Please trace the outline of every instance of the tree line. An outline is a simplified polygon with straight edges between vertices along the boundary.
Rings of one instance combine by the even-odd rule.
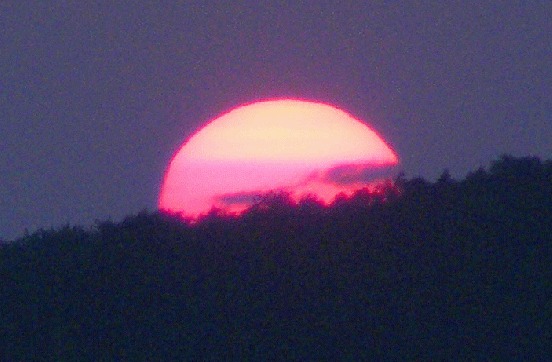
[[[549,356],[552,326],[552,161],[505,155],[488,166],[469,173],[463,180],[453,180],[446,169],[436,182],[402,176],[374,191],[362,190],[350,197],[341,197],[327,207],[311,196],[295,202],[285,193],[270,194],[239,217],[226,214],[215,209],[196,223],[166,212],[142,212],[118,222],[98,220],[92,228],[72,226],[34,232],[0,248],[1,297],[0,354],[7,360],[336,360],[507,360],[544,359]]]

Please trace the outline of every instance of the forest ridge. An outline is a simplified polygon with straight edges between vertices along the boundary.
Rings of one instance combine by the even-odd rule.
[[[90,229],[69,226],[34,232],[0,247],[1,296],[0,356],[12,361],[19,360],[340,360],[503,360],[544,359],[550,355],[552,328],[552,161],[504,155],[487,168],[471,172],[462,180],[453,180],[446,171],[434,184],[418,177],[409,180],[401,175],[375,192],[362,191],[349,198],[341,197],[328,207],[309,197],[295,203],[285,194],[270,194],[241,216],[231,216],[215,210],[195,224],[165,212],[143,212],[119,222],[99,221]]]

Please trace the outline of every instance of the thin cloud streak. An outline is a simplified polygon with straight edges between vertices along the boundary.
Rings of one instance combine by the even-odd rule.
[[[396,167],[388,165],[358,164],[340,164],[328,169],[311,172],[308,176],[303,178],[298,182],[289,186],[276,188],[269,190],[258,190],[218,194],[213,196],[214,204],[222,208],[247,207],[251,206],[261,201],[264,195],[270,192],[284,192],[288,193],[297,201],[308,195],[314,195],[329,204],[340,192],[349,195],[358,190],[365,188],[369,188],[386,180],[391,179],[396,173]]]

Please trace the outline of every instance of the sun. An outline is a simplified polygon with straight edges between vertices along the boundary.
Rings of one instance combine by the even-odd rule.
[[[340,193],[349,194],[388,177],[398,163],[398,158],[388,145],[369,127],[342,110],[326,104],[301,100],[281,99],[253,103],[235,108],[210,122],[187,140],[170,162],[159,197],[159,209],[182,213],[190,217],[196,217],[206,213],[214,207],[238,213],[250,206],[259,195],[271,191],[286,191],[298,199],[307,194],[314,195],[324,202],[329,203]]]

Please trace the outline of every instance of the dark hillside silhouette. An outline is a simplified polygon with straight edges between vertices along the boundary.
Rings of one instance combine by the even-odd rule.
[[[67,226],[57,230],[39,230],[0,248],[1,296],[0,356],[6,361],[199,360],[545,360],[552,354],[552,162],[533,157],[518,158],[505,155],[485,169],[476,170],[461,180],[453,180],[446,169],[436,182],[400,177],[373,193],[364,190],[326,207],[310,196],[296,204],[285,194],[270,194],[239,218],[214,210],[197,223],[182,220],[176,215],[145,211],[119,222],[98,221],[92,229]]]

